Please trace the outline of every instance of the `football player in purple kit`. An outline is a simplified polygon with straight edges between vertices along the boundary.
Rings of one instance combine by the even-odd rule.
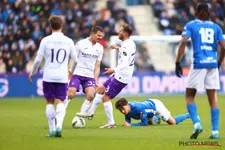
[[[65,107],[67,107],[70,100],[75,97],[77,91],[78,92],[79,92],[79,88],[81,84],[82,86],[84,94],[85,92],[86,98],[81,107],[81,108],[80,112],[84,113],[87,112],[90,107],[96,91],[95,88],[98,83],[98,79],[100,71],[100,66],[103,55],[103,46],[99,43],[98,43],[102,38],[104,34],[103,30],[100,26],[96,26],[92,28],[90,36],[84,39],[77,42],[75,46],[77,55],[77,63],[73,63],[71,70],[76,70],[73,72],[74,71],[69,71],[69,72],[72,77],[69,84],[69,88],[67,94],[67,98],[65,101]]]
[[[37,71],[44,57],[45,63],[43,75],[43,90],[44,96],[47,102],[46,109],[46,115],[48,119],[49,129],[50,130],[47,136],[52,137],[61,137],[62,127],[63,122],[66,112],[64,104],[64,101],[66,97],[67,92],[68,76],[68,64],[70,56],[76,63],[76,53],[74,43],[73,41],[62,33],[63,21],[61,16],[51,16],[49,19],[50,27],[52,31],[52,34],[42,39],[31,71],[28,79],[32,82],[32,78]],[[56,103],[56,110],[55,112],[54,103]]]
[[[89,109],[87,113],[77,113],[77,116],[89,118],[91,119],[93,116],[96,109],[100,103],[101,102],[103,102],[105,112],[108,119],[108,122],[104,125],[99,128],[112,128],[116,127],[116,126],[113,115],[113,107],[111,101],[114,97],[118,95],[123,88],[129,83],[132,78],[133,73],[134,69],[134,62],[136,50],[136,48],[135,44],[130,38],[131,35],[133,30],[131,25],[127,24],[123,24],[125,25],[122,25],[119,31],[119,39],[122,40],[121,47],[119,47],[115,45],[110,46],[110,49],[114,49],[118,50],[118,64],[116,68],[106,68],[106,70],[103,74],[109,75],[114,74],[103,84],[104,85],[97,88],[97,92],[92,104],[91,108]]]

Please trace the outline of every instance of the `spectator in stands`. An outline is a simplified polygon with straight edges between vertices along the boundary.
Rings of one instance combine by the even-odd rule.
[[[189,21],[194,19],[195,17],[195,7],[199,1],[195,0],[167,0],[163,2],[159,0],[155,0],[151,5],[153,9],[154,14],[158,21],[160,31],[161,30],[166,35],[180,35],[183,29],[183,26]],[[220,26],[223,32],[225,32],[225,21],[224,17],[225,13],[225,1],[223,0],[203,0],[204,2],[208,2],[208,4],[210,8],[210,12],[211,20],[216,23]],[[189,64],[191,55],[187,54],[183,60],[183,64],[186,66],[190,66],[190,64]],[[172,43],[174,44],[169,44],[172,45],[179,45],[176,43]],[[175,55],[176,51],[173,51],[174,55]]]
[[[101,10],[97,10],[95,0],[27,0],[7,0],[2,2],[1,6],[0,17],[0,52],[2,52],[2,59],[6,66],[6,71],[9,72],[26,71],[30,71],[26,69],[32,61],[34,57],[41,40],[45,36],[50,35],[51,33],[47,20],[51,14],[59,14],[63,15],[64,19],[64,25],[63,32],[71,38],[76,42],[81,38],[85,38],[89,36],[89,31],[93,26],[98,25],[102,27],[105,31],[106,35],[102,42],[103,46],[107,49],[107,43],[111,35],[116,35],[116,31],[117,26],[121,27],[121,23],[127,23],[132,24],[134,29],[134,33],[137,34],[135,26],[134,19],[127,12],[123,5],[119,4],[118,5],[119,1],[111,0],[106,0],[107,7]],[[15,47],[22,57],[23,60],[21,61],[15,59],[18,53],[14,53]],[[106,63],[102,65],[108,66],[108,64]],[[142,2],[142,0],[138,2]]]
[[[1,57],[0,58],[0,73],[5,73],[6,71],[6,65]]]

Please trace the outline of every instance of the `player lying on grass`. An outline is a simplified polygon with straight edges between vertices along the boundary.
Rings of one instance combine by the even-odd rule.
[[[121,98],[116,102],[115,106],[121,113],[125,115],[125,122],[121,125],[124,126],[147,126],[151,124],[154,124],[154,120],[158,120],[153,116],[156,116],[171,125],[174,125],[179,123],[187,119],[188,118],[190,118],[189,114],[183,114],[178,116],[172,117],[169,111],[168,110],[160,100],[154,99],[148,99],[144,101],[140,102],[133,102],[129,101],[129,103],[125,98]],[[141,120],[141,122],[137,123],[131,123],[131,117],[132,119]]]

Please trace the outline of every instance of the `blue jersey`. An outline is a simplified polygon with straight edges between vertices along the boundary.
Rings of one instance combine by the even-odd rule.
[[[217,46],[218,41],[225,40],[221,29],[218,25],[210,21],[204,21],[196,19],[186,24],[182,33],[182,36],[186,36],[191,37],[194,52],[193,53],[193,58],[194,69],[209,68],[216,68],[218,67],[217,56]]]
[[[147,126],[148,124],[148,120],[154,116],[156,111],[155,104],[153,101],[149,100],[146,100],[142,102],[128,102],[129,106],[130,106],[131,110],[126,116],[125,114],[125,118],[126,122],[131,123],[131,117],[132,119],[141,120],[141,122],[137,123],[132,123],[131,126]]]

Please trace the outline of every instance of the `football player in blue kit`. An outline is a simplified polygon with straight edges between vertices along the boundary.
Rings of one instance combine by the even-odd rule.
[[[189,114],[184,114],[174,117],[173,118],[168,110],[160,100],[156,99],[148,99],[141,102],[135,102],[127,101],[126,98],[120,98],[115,104],[116,109],[118,109],[121,113],[125,115],[125,121],[123,124],[123,126],[147,126],[154,123],[157,119],[158,118],[166,122],[171,125],[174,125],[179,123],[185,120],[190,117]],[[131,123],[131,117],[132,119],[141,120],[141,122],[137,123]]]
[[[176,60],[176,76],[181,77],[182,73],[182,69],[180,65],[180,61],[184,53],[187,41],[190,37],[192,42],[193,48],[193,59],[188,76],[188,80],[186,90],[186,97],[187,109],[194,125],[194,129],[190,139],[197,139],[198,135],[203,131],[202,125],[198,116],[197,107],[195,103],[195,97],[197,90],[202,88],[203,85],[206,90],[210,107],[211,117],[212,131],[210,137],[212,139],[219,139],[219,109],[217,99],[217,91],[220,87],[218,67],[222,62],[224,56],[225,44],[225,40],[221,28],[216,24],[209,20],[210,18],[209,6],[205,3],[198,3],[195,14],[196,15],[196,19],[187,23],[184,28],[184,30],[182,33],[182,39],[179,46],[177,59]],[[221,48],[221,55],[218,61],[217,55],[218,43]]]

